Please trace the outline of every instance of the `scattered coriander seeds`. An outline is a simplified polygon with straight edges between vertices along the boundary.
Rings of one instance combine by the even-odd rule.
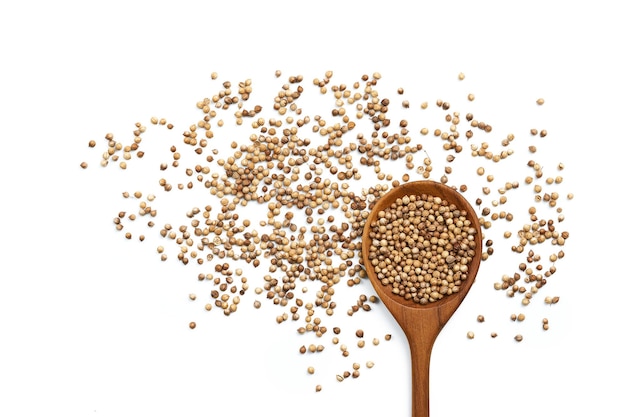
[[[470,331],[468,331],[466,336],[467,336],[468,339],[474,339],[475,335],[474,332]]]
[[[520,334],[518,334],[514,337],[515,341],[520,342],[523,340],[523,336]]]
[[[277,322],[298,321],[296,335],[332,338],[332,345],[340,345],[339,330],[330,322],[339,312],[347,311],[349,317],[374,310],[375,296],[361,296],[354,304],[343,307],[334,292],[356,287],[367,279],[359,256],[362,228],[376,199],[391,187],[396,187],[415,176],[437,178],[473,198],[491,193],[491,188],[500,194],[494,200],[476,201],[483,216],[475,228],[481,227],[486,235],[495,229],[511,242],[513,256],[523,256],[527,264],[523,271],[514,267],[508,272],[511,276],[494,284],[495,289],[529,306],[532,296],[548,285],[557,263],[565,256],[562,248],[570,234],[557,229],[565,218],[561,210],[574,195],[554,188],[567,183],[547,169],[564,170],[563,163],[556,164],[542,159],[542,140],[527,147],[535,160],[528,166],[531,171],[518,178],[506,177],[506,182],[498,183],[500,175],[485,163],[513,164],[514,135],[490,139],[484,135],[492,131],[492,125],[463,109],[472,104],[437,100],[436,107],[422,101],[420,114],[441,113],[441,124],[422,122],[423,145],[410,138],[410,126],[414,126],[404,88],[395,89],[397,103],[377,90],[381,73],[364,74],[353,83],[341,83],[330,70],[321,74],[312,83],[317,91],[335,98],[328,109],[306,115],[298,100],[308,90],[303,75],[286,76],[280,81],[273,102],[254,103],[252,80],[214,82],[217,90],[195,103],[196,121],[180,132],[179,142],[167,143],[168,157],[156,162],[158,186],[173,194],[200,187],[208,190],[207,196],[217,199],[183,211],[187,219],[166,227],[158,220],[153,194],[148,194],[138,208],[125,208],[126,213],[113,220],[117,230],[125,229],[121,236],[132,237],[129,227],[137,227],[143,215],[151,217],[148,227],[156,226],[157,252],[163,262],[168,258],[165,252],[174,253],[172,260],[206,269],[197,279],[210,286],[206,293],[211,302],[200,303],[209,312],[214,306],[226,316],[233,314],[252,284],[257,297],[282,310],[275,317]],[[114,165],[128,169],[149,151],[142,144],[152,129],[161,129],[160,126],[175,127],[164,118],[150,117],[148,124],[136,123],[129,143],[123,143],[111,134],[105,136],[104,148],[98,152],[102,169]],[[439,266],[450,269],[443,254],[446,239],[430,244],[430,256],[444,262],[431,268],[431,274],[438,271],[439,277],[423,285],[427,289],[413,300],[422,303],[433,302],[455,290],[455,283],[440,278]],[[534,188],[521,187],[535,193],[529,213],[513,213],[493,208],[504,204],[510,205],[522,192],[516,191],[522,179]],[[559,252],[544,257],[551,263],[541,265],[537,257],[528,255],[528,248],[537,249],[543,243],[559,246]],[[454,165],[476,158],[468,171],[475,169],[479,177],[460,185],[456,176],[465,174]],[[495,237],[480,256],[486,262],[501,248]],[[410,281],[394,284],[399,295],[412,297]],[[232,125],[243,134],[226,139],[220,132]],[[431,138],[440,143],[446,153],[444,158],[431,151]],[[305,343],[304,352],[316,353],[323,350],[322,343]],[[248,210],[267,214],[260,221],[243,219]],[[378,241],[387,240],[387,249],[398,238],[388,239],[390,218]],[[369,170],[378,178],[364,187],[359,182]],[[365,347],[364,329],[357,330],[357,347]],[[532,129],[533,135],[545,138],[547,130]],[[349,356],[347,345],[341,345],[340,354]],[[141,200],[143,193],[123,193]],[[511,231],[501,231],[505,218]],[[549,297],[549,305],[558,302],[558,297]],[[133,229],[140,242],[146,237]],[[379,338],[372,338],[372,346],[379,346]],[[255,310],[261,307],[261,300],[253,303]],[[523,313],[516,316],[516,321],[524,321]],[[277,79],[283,75],[278,69],[274,74]],[[89,141],[89,147],[97,147],[96,141]],[[475,99],[474,94],[467,95],[469,102]],[[353,347],[349,338],[341,341]],[[403,162],[388,168],[387,163]],[[176,179],[176,171],[186,179]],[[311,282],[309,292],[303,283]],[[404,113],[399,117],[391,109]]]

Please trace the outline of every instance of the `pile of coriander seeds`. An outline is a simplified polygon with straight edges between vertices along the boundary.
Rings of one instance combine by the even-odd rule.
[[[439,301],[446,296],[459,292],[462,284],[468,277],[469,265],[476,254],[476,244],[475,239],[477,232],[465,212],[441,197],[424,194],[419,195],[411,194],[399,198],[384,210],[373,213],[376,218],[371,224],[370,238],[372,238],[369,258],[377,276],[371,279],[379,279],[383,286],[390,286],[393,294],[422,305]]]
[[[341,329],[333,324],[333,316],[368,313],[377,304],[383,308],[368,281],[361,256],[361,233],[375,201],[390,188],[409,181],[431,179],[453,187],[475,204],[484,240],[483,263],[501,251],[515,255],[516,262],[502,265],[502,274],[494,283],[495,295],[518,300],[521,309],[542,296],[562,257],[569,232],[559,230],[564,218],[563,203],[574,195],[557,191],[563,182],[563,161],[538,161],[542,141],[551,138],[543,127],[531,127],[525,132],[504,132],[501,127],[471,109],[480,96],[469,90],[463,100],[447,101],[445,97],[425,98],[414,106],[408,98],[411,83],[400,85],[376,72],[338,81],[331,70],[320,76],[284,75],[279,70],[260,80],[231,81],[213,72],[209,90],[200,93],[203,98],[190,105],[189,114],[198,121],[181,128],[173,121],[157,117],[135,124],[131,135],[108,133],[87,142],[102,169],[138,170],[151,181],[151,188],[131,191],[120,189],[124,207],[112,215],[113,226],[127,239],[150,245],[157,262],[179,262],[191,271],[189,277],[207,284],[204,292],[190,294],[188,299],[198,304],[198,315],[231,316],[244,304],[259,308],[276,308],[276,324],[295,323],[296,354],[322,353],[325,340],[339,348],[334,350],[347,358],[352,347],[343,342]],[[340,382],[357,376],[373,365],[373,361],[337,371],[333,379]],[[379,345],[380,340],[391,340],[391,334],[376,335],[365,342],[366,329],[356,330],[356,348]],[[527,200],[525,213],[507,211],[509,199]],[[276,86],[271,97],[256,97],[254,84]],[[510,164],[522,165],[528,174],[518,178],[506,177]],[[300,335],[314,335],[320,343],[298,344]],[[208,325],[192,317],[188,326],[198,332]],[[510,245],[494,247],[495,233],[499,233]],[[560,296],[547,293],[541,302],[555,304]],[[355,294],[350,303],[340,302],[338,294]],[[463,91],[465,74],[459,74],[455,88]],[[155,130],[169,139],[156,142],[150,136]],[[179,215],[162,219],[163,207]],[[528,106],[543,106],[546,100],[539,98]],[[538,140],[529,146],[519,136]],[[317,392],[323,388],[319,381],[313,383]],[[304,371],[316,376],[313,365]],[[539,325],[548,330],[547,317]],[[90,165],[86,160],[79,165],[86,170]]]

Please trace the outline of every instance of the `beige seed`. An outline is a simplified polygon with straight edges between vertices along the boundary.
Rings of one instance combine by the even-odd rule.
[[[310,366],[307,368],[307,372],[310,374],[314,374],[315,372],[315,371],[314,367]]]
[[[470,331],[468,331],[466,336],[467,336],[468,339],[474,339],[475,335],[474,332]]]
[[[521,342],[523,340],[523,336],[521,334],[517,334],[514,338],[517,342]]]

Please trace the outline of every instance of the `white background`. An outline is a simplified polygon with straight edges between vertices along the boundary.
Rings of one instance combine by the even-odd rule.
[[[279,1],[237,2],[5,2],[0,8],[0,150],[2,242],[0,254],[0,416],[49,416],[378,415],[410,416],[410,358],[404,337],[382,306],[350,318],[344,312],[360,293],[373,294],[368,282],[337,295],[338,308],[328,326],[342,326],[342,342],[354,347],[353,331],[364,328],[368,345],[343,359],[327,337],[322,342],[327,349],[319,355],[299,355],[298,347],[320,341],[296,334],[296,323],[276,324],[275,317],[283,312],[266,301],[260,310],[252,309],[253,291],[245,295],[240,311],[227,318],[218,311],[202,311],[210,286],[195,279],[199,269],[157,259],[158,236],[150,235],[145,242],[128,241],[112,227],[111,219],[129,202],[121,199],[121,191],[157,192],[158,225],[205,197],[193,192],[191,201],[158,192],[159,169],[141,163],[124,173],[114,167],[100,169],[98,152],[86,147],[90,139],[101,141],[107,131],[130,139],[136,121],[147,125],[158,150],[180,141],[182,131],[200,118],[194,103],[217,92],[221,82],[252,79],[256,96],[270,110],[272,96],[289,75],[302,74],[312,96],[311,115],[331,108],[317,106],[312,80],[333,69],[335,82],[350,84],[366,73],[381,72],[380,89],[400,103],[394,89],[403,86],[411,100],[412,136],[421,141],[419,102],[433,103],[438,97],[488,118],[499,136],[515,132],[516,162],[502,166],[497,180],[522,179],[516,171],[529,157],[526,146],[536,143],[547,166],[565,163],[560,194],[574,193],[575,199],[564,202],[564,229],[572,234],[552,282],[527,309],[491,287],[503,273],[514,273],[505,256],[484,262],[471,293],[435,343],[431,364],[431,415],[523,416],[586,415],[623,416],[624,348],[621,300],[624,288],[621,251],[624,228],[619,207],[622,162],[624,102],[623,23],[614,2],[402,2],[393,0],[382,2]],[[335,374],[367,360],[376,362],[358,378],[337,383]],[[456,183],[475,181],[476,162],[455,165]],[[150,116],[167,117],[177,127],[167,134],[149,125]],[[527,133],[530,127],[546,128],[550,133],[541,143]],[[561,296],[560,304],[548,307],[541,301],[548,293]],[[511,323],[507,316],[523,311],[528,317],[524,323]],[[388,333],[393,339],[372,347],[370,340]],[[542,316],[551,319],[548,333],[539,329]],[[463,98],[471,91],[478,98],[471,105]],[[528,202],[510,203],[519,211],[528,208]],[[526,336],[522,344],[512,341],[517,332]],[[540,109],[533,101],[540,96],[547,100]],[[186,296],[193,291],[200,299],[193,304]],[[468,329],[477,333],[473,341],[464,337]],[[477,324],[476,314],[485,314],[486,323]],[[192,319],[199,324],[193,332],[186,326]],[[262,279],[251,273],[251,288]],[[306,374],[307,366],[316,366],[315,376]],[[275,80],[274,70],[283,70],[283,79]],[[506,253],[508,244],[492,235]],[[78,168],[82,160],[90,163],[88,170]]]

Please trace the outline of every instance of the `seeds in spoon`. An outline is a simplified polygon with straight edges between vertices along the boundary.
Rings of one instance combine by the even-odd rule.
[[[475,255],[476,243],[474,239],[477,231],[467,217],[467,213],[437,196],[423,195],[406,195],[396,200],[391,206],[372,215],[378,216],[373,221],[370,233],[371,243],[369,257],[377,277],[383,286],[390,286],[392,293],[422,305],[438,301],[444,297],[458,292],[463,281],[467,279],[471,260]]]

